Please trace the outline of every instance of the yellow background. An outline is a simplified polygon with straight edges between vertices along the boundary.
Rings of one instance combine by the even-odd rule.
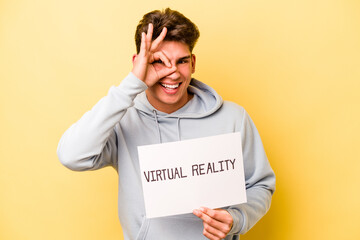
[[[135,50],[133,37],[136,25],[145,12],[169,6],[182,12],[197,24],[202,34],[194,51],[197,56],[197,70],[194,76],[215,88],[227,100],[231,100],[245,107],[252,117],[262,137],[269,160],[277,175],[277,188],[269,213],[248,233],[241,238],[247,240],[263,239],[280,240],[328,239],[360,239],[360,192],[359,184],[360,156],[359,152],[360,114],[360,0],[273,0],[199,1],[193,0],[171,1],[69,0],[0,0],[0,195],[0,240],[72,239],[76,240],[123,239],[117,216],[117,174],[113,169],[107,168],[94,172],[74,173],[60,165],[56,155],[57,144],[63,132],[106,93],[111,85],[118,85],[131,69],[131,58]]]

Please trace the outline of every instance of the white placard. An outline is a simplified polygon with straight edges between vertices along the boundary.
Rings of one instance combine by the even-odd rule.
[[[200,207],[219,208],[246,202],[246,194],[243,165],[241,138],[240,132],[232,133],[208,137],[154,145],[140,146],[138,148],[141,175],[145,204],[147,218],[153,218],[188,213]]]

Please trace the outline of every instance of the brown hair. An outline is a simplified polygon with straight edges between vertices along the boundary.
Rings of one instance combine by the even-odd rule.
[[[141,36],[142,32],[147,32],[149,23],[152,23],[154,27],[152,39],[156,39],[160,34],[163,28],[166,27],[167,29],[167,33],[164,41],[175,41],[185,43],[189,48],[191,53],[200,35],[199,31],[196,25],[178,11],[172,10],[169,8],[165,8],[167,9],[161,11],[157,10],[150,12],[144,15],[142,19],[139,23],[136,29],[135,36],[135,40],[137,52],[138,54],[140,50],[141,40]]]

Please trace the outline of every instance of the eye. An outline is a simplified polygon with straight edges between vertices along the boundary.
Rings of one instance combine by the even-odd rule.
[[[152,64],[159,63],[159,64],[163,64],[163,62],[159,59],[160,60],[156,60],[152,62]]]
[[[184,64],[189,62],[189,60],[187,59],[181,59],[183,60],[179,60],[178,63],[179,64]]]

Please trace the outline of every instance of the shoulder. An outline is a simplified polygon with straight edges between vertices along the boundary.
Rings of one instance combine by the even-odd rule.
[[[224,101],[222,106],[221,109],[226,112],[230,114],[231,113],[237,115],[243,115],[245,113],[245,109],[241,106],[233,102],[229,101]]]
[[[229,101],[224,101],[222,105],[218,111],[217,112],[218,116],[220,116],[223,122],[224,121],[230,123],[230,122],[236,126],[241,126],[244,121],[244,119],[246,116],[247,115],[245,110],[244,107],[241,106],[233,102]]]

